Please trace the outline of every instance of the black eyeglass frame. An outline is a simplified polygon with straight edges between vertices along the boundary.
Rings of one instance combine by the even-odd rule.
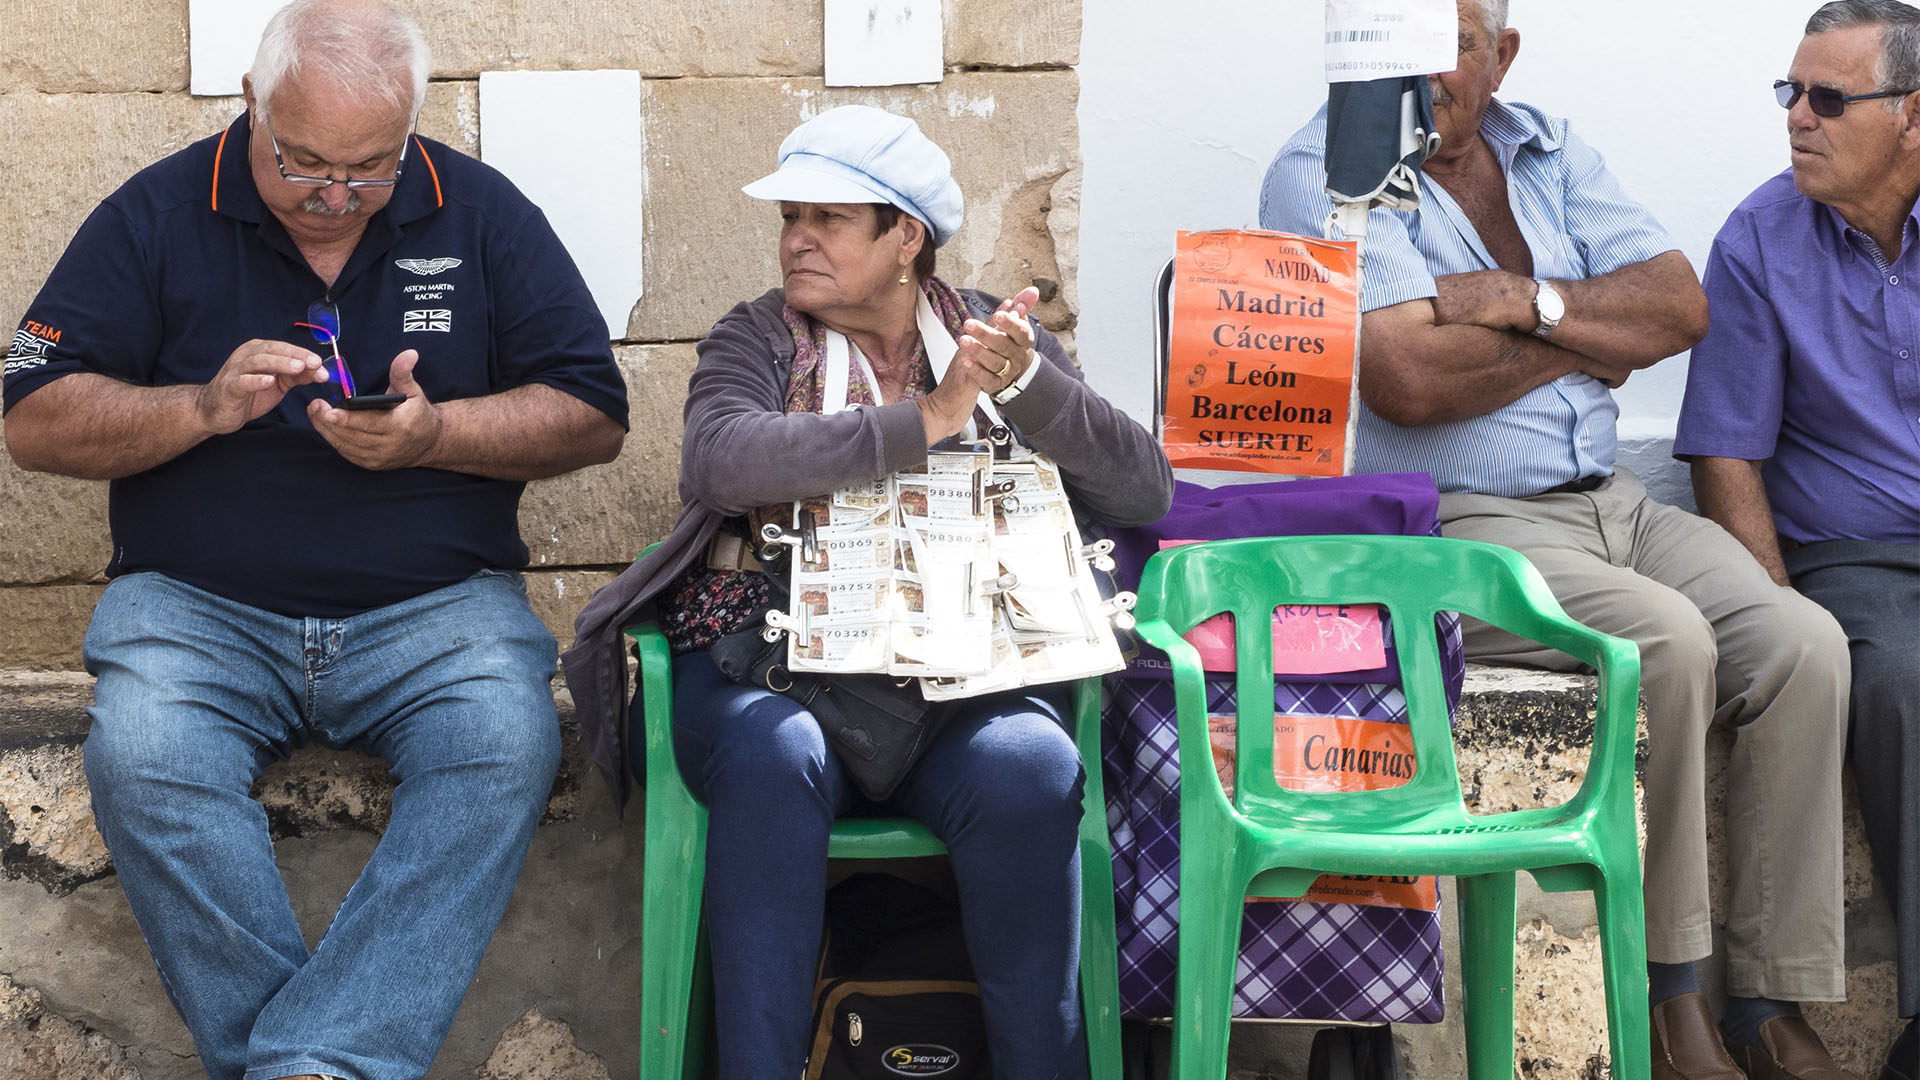
[[[1916,92],[1912,90],[1891,90],[1853,95],[1845,95],[1830,87],[1821,86],[1803,87],[1789,80],[1781,79],[1773,83],[1776,100],[1783,109],[1791,109],[1805,95],[1810,109],[1817,117],[1838,118],[1844,114],[1846,105],[1857,101],[1901,97]]]
[[[367,179],[344,179],[287,172],[282,153],[269,120],[262,118],[263,126],[267,129],[277,168],[283,180],[289,183],[318,190],[323,189],[337,183],[342,184],[350,191],[392,187],[396,185],[403,175],[408,149],[413,140],[414,128],[417,124],[417,115],[410,124],[402,146],[394,175],[389,178]]]

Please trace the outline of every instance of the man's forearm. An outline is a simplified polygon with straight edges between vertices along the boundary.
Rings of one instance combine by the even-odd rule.
[[[531,481],[558,475],[589,465],[611,461],[618,455],[626,431],[602,411],[566,392],[541,384],[531,384],[488,396],[444,402],[436,406],[441,416],[441,430],[430,453],[418,465],[502,480]]]
[[[1777,584],[1786,587],[1789,583],[1761,473],[1761,462],[1738,459],[1697,456],[1691,462],[1691,476],[1696,502],[1702,514],[1718,524],[1749,550]]]
[[[1591,279],[1553,282],[1565,301],[1567,313],[1550,337],[1553,344],[1594,361],[1595,368],[1587,372],[1612,384],[1626,373],[1647,367],[1696,344],[1707,328],[1707,302],[1690,264],[1680,252],[1669,252]],[[1472,325],[1530,335],[1537,323],[1535,280],[1502,270],[1487,270],[1436,278],[1435,316],[1437,325]]]
[[[1415,301],[1368,313],[1363,322],[1359,374],[1361,395],[1371,411],[1402,427],[1426,426],[1484,415],[1553,380],[1583,370],[1591,361],[1536,337],[1474,325],[1435,325],[1433,307],[1426,301]]]
[[[8,450],[19,468],[87,479],[116,479],[142,472],[174,459],[212,434],[200,421],[196,405],[199,386],[146,387],[125,383],[99,374],[81,372],[55,379],[18,402],[6,415],[4,429]]]

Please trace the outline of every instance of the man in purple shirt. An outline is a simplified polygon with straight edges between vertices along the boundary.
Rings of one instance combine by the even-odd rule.
[[[1893,0],[1841,0],[1815,13],[1778,94],[1787,109],[1792,168],[1765,183],[1735,210],[1716,239],[1705,278],[1712,316],[1710,333],[1694,350],[1674,452],[1690,461],[1700,509],[1741,541],[1780,586],[1792,585],[1830,610],[1848,634],[1853,663],[1850,750],[1875,867],[1894,901],[1898,931],[1899,1013],[1911,1019],[1920,1009],[1920,250],[1920,10]],[[1916,1073],[1916,1024],[1910,1019],[1880,1074],[1884,1080],[1912,1080]]]

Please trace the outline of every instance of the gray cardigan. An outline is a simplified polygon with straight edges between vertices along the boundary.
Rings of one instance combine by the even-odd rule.
[[[784,413],[784,400],[795,348],[782,314],[786,302],[780,289],[734,307],[701,342],[686,401],[679,489],[684,511],[664,543],[596,593],[575,621],[576,639],[561,658],[589,754],[612,784],[617,804],[624,806],[629,790],[626,711],[627,666],[621,631],[645,615],[655,596],[703,556],[712,535],[725,519],[761,506],[819,495],[883,476],[924,461],[928,453],[919,407],[911,401],[855,408],[832,415]],[[1047,361],[1022,394],[1000,411],[1025,443],[1058,463],[1078,515],[1093,522],[1121,526],[1144,524],[1160,518],[1170,505],[1174,478],[1154,436],[1087,387],[1054,335],[1036,327],[1036,351]],[[961,291],[976,318],[988,320],[1000,299],[971,289]]]

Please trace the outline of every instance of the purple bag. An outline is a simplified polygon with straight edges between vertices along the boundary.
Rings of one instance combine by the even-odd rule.
[[[1235,1017],[1370,1022],[1438,1022],[1442,1016],[1439,912],[1306,901],[1255,901],[1245,905],[1234,1004]],[[1173,689],[1164,654],[1143,645],[1142,652],[1112,683],[1103,720],[1108,821],[1113,847],[1122,1014],[1133,1019],[1171,1015],[1178,918],[1179,761]],[[1208,488],[1180,482],[1169,514],[1151,526],[1115,531],[1117,578],[1124,589],[1136,586],[1141,570],[1163,540],[1203,540],[1269,535],[1407,534],[1439,536],[1436,489],[1425,474],[1386,474]],[[1407,723],[1389,624],[1386,666],[1379,669],[1276,681],[1275,705],[1284,712]],[[1450,713],[1457,705],[1465,665],[1457,615],[1437,619]],[[1208,677],[1209,712],[1236,713],[1231,675]]]

